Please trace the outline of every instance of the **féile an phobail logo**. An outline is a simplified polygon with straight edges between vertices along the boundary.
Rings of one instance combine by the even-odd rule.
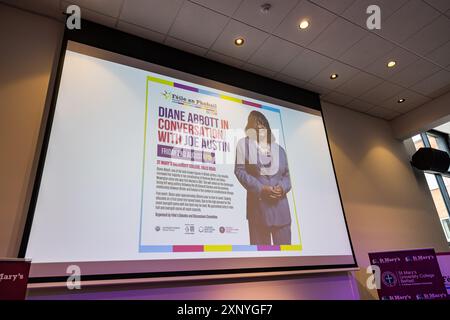
[[[167,101],[168,100],[172,97],[172,93],[169,91],[166,90],[162,93],[161,93],[164,97]]]

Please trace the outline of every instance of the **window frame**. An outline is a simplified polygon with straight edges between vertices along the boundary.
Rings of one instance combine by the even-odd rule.
[[[441,150],[444,151],[445,151],[450,154],[450,138],[449,134],[433,129],[432,129],[426,132],[428,139],[428,135],[434,136],[437,140],[441,140],[440,141],[444,146],[446,150]]]
[[[431,147],[430,141],[428,135],[432,135],[442,142],[443,142],[447,150],[442,150],[450,154],[449,135],[436,130],[430,130],[419,134],[421,138],[424,147]],[[435,177],[446,208],[450,219],[450,194],[448,189],[444,182],[443,175],[450,176],[450,171],[446,174],[436,174],[438,173],[433,174]],[[450,247],[450,241],[447,235],[443,225],[441,219],[440,219],[444,234],[448,242]]]
[[[446,237],[446,238],[450,245],[450,218],[443,218],[445,219],[440,219],[442,227],[443,227],[444,233]]]

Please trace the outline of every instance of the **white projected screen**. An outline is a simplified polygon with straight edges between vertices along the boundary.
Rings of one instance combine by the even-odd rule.
[[[293,109],[292,104],[259,95],[215,82],[99,50],[69,43],[65,56],[52,125],[41,178],[25,257],[33,261],[31,277],[64,275],[68,264],[80,263],[85,274],[102,274],[282,267],[334,266],[355,264],[339,195],[322,118],[319,112],[300,106]]]

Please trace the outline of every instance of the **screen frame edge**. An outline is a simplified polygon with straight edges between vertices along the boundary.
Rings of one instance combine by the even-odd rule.
[[[65,55],[69,40],[131,57],[226,84],[304,106],[319,111],[322,119],[343,215],[354,263],[342,265],[330,265],[236,269],[226,269],[179,271],[148,273],[121,273],[98,275],[84,275],[83,280],[106,280],[162,277],[199,276],[241,274],[246,274],[262,272],[289,272],[296,271],[303,273],[357,270],[358,266],[351,238],[336,172],[328,135],[322,110],[319,94],[268,78],[218,62],[173,48],[114,29],[88,21],[82,19],[82,30],[70,30],[66,28],[63,36],[56,73],[53,83],[49,83],[49,89],[53,86],[46,124],[40,128],[44,132],[41,147],[36,149],[38,163],[35,176],[29,183],[33,186],[18,256],[20,258],[25,258],[30,235],[48,148],[64,63]],[[66,281],[67,277],[61,276],[53,277],[30,277],[30,283],[44,283]],[[211,78],[211,71],[203,72],[199,69],[193,70],[199,64],[206,64],[221,72]],[[177,61],[190,61],[190,63],[183,62],[175,65],[171,64],[170,59],[173,55],[181,58]],[[243,76],[244,80],[236,81],[236,77],[228,77],[229,73]],[[155,56],[144,56],[147,51],[154,52],[160,50],[159,55]],[[263,83],[263,89],[256,89],[251,80],[255,81],[257,85]],[[275,94],[267,94],[264,87],[270,87]],[[135,49],[145,47],[144,53]],[[243,82],[251,85],[242,85]],[[289,92],[293,94],[285,96]]]

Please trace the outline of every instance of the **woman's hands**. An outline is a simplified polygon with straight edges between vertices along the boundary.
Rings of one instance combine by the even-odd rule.
[[[278,185],[276,186],[272,186],[264,185],[262,188],[261,192],[263,197],[267,199],[274,200],[278,200],[284,197],[285,193],[282,187]]]
[[[282,199],[280,198],[284,197],[285,193],[282,187],[278,185],[272,188],[272,192],[271,197],[275,199]]]

